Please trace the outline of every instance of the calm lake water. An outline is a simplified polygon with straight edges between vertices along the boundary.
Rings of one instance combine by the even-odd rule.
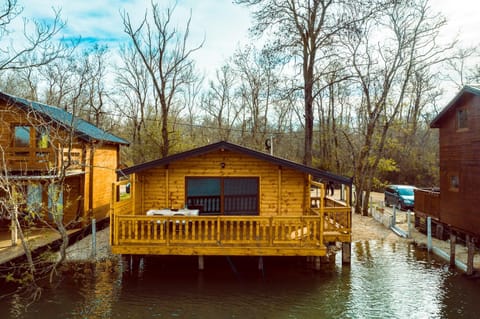
[[[197,271],[197,259],[192,257],[169,258],[163,257],[141,259],[136,268],[128,260],[124,258],[114,270],[106,271],[103,266],[80,265],[56,287],[43,292],[41,300],[25,310],[20,297],[0,301],[0,318],[235,318],[449,318],[477,318],[480,311],[480,279],[470,279],[459,272],[449,270],[445,262],[409,244],[374,241],[359,241],[352,244],[352,266],[342,266],[337,255],[336,262],[316,272],[305,262],[305,258],[264,258],[264,272],[258,270],[258,259],[251,257],[205,257],[205,271]]]

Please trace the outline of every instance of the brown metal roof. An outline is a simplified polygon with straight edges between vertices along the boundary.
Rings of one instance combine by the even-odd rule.
[[[273,163],[277,165],[283,166],[312,175],[314,178],[330,180],[345,185],[352,185],[352,178],[341,176],[330,172],[317,169],[284,159],[238,145],[224,141],[218,142],[166,157],[126,168],[118,171],[117,174],[120,176],[124,176],[143,171],[152,168],[165,165],[175,161],[190,157],[204,154],[223,149],[246,154],[255,158]]]

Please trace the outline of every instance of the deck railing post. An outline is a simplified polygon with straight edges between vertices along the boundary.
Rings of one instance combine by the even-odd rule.
[[[215,227],[214,227],[216,236],[216,240],[220,245],[221,241],[221,229],[220,224],[221,222],[220,217],[221,216],[217,217],[217,221]]]
[[[166,236],[166,245],[169,246],[170,244],[170,222],[171,222],[170,220],[166,218],[164,221]]]
[[[274,224],[273,222],[273,218],[272,215],[269,219],[269,235],[269,245],[272,246],[273,246],[273,238],[276,232],[273,228]]]

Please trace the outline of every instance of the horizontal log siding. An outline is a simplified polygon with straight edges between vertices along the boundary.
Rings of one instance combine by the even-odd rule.
[[[60,162],[60,156],[62,156],[60,149],[68,147],[69,136],[67,132],[59,126],[49,125],[50,135],[50,143],[56,148],[39,149],[29,148],[24,149],[29,152],[29,156],[16,156],[14,151],[24,150],[13,147],[14,133],[12,129],[14,125],[25,125],[34,127],[40,125],[44,125],[47,123],[33,113],[28,114],[24,111],[16,107],[6,105],[0,101],[0,144],[4,149],[6,160],[9,165],[8,169],[17,170],[48,170],[56,167]],[[74,137],[72,153],[77,153],[82,150],[82,143]],[[43,162],[44,158],[37,158],[36,152],[49,153],[49,163]],[[69,170],[77,169],[81,168],[81,165],[70,165]],[[71,159],[78,161],[80,158],[75,156]]]
[[[304,174],[288,168],[280,168],[276,165],[246,155],[228,151],[220,151],[176,161],[167,167],[155,168],[139,173],[140,186],[143,190],[143,210],[135,212],[138,216],[144,214],[149,208],[182,208],[185,204],[185,176],[196,177],[200,176],[209,177],[259,177],[259,187],[260,215],[265,216],[290,215],[300,215],[305,212],[304,203],[306,203],[304,191],[305,179]],[[221,162],[225,164],[224,168],[221,167]],[[281,195],[277,196],[280,188]],[[280,178],[278,169],[281,169]],[[168,187],[166,184],[168,174]],[[137,201],[142,200],[138,196]],[[139,207],[138,201],[135,207]],[[279,188],[279,178],[281,184]]]
[[[94,165],[93,172],[94,176],[93,195],[93,216],[98,220],[108,217],[112,195],[111,190],[112,181],[116,181],[117,157],[117,145],[100,145],[95,148],[94,155]]]
[[[137,174],[137,180],[141,183],[138,188],[139,192],[136,193],[136,203],[135,207],[137,208],[136,215],[144,215],[146,210],[153,208],[171,208],[170,204],[167,200],[168,194],[166,194],[167,190],[166,185],[166,175],[167,169],[163,168],[156,168]]]
[[[459,100],[455,108],[446,116],[441,125],[439,130],[440,142],[439,153],[440,151],[440,187],[441,191],[440,202],[440,219],[441,221],[454,227],[480,236],[480,214],[477,207],[478,199],[480,196],[480,167],[479,163],[480,159],[480,97],[468,94]],[[468,128],[461,129],[457,129],[457,111],[459,108],[467,110],[467,124]],[[457,175],[460,183],[458,190],[452,190],[450,186],[450,179],[452,175]]]
[[[305,191],[306,189],[306,180],[304,174],[295,171],[290,169],[282,169],[281,194],[281,215],[301,215],[305,213],[309,207],[305,207],[307,202],[305,196],[308,196]]]

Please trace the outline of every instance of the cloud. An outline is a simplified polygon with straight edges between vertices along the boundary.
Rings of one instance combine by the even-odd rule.
[[[53,16],[53,10],[60,10],[62,19],[66,20],[66,26],[61,35],[64,41],[79,40],[84,43],[97,43],[106,44],[111,48],[129,42],[124,31],[121,14],[128,13],[133,25],[137,26],[144,17],[146,10],[151,11],[150,1],[140,0],[105,0],[87,1],[55,0],[47,1],[48,5],[39,5],[38,1],[30,0],[18,0],[24,8],[22,16],[45,21]],[[190,15],[191,19],[189,43],[192,47],[197,46],[204,41],[203,47],[195,53],[198,66],[206,72],[214,72],[213,68],[219,67],[234,51],[239,44],[248,41],[247,33],[250,21],[248,9],[234,4],[230,1],[206,0],[179,0],[175,9],[173,25],[183,31]],[[159,5],[163,8],[172,7],[174,2],[159,1]]]

